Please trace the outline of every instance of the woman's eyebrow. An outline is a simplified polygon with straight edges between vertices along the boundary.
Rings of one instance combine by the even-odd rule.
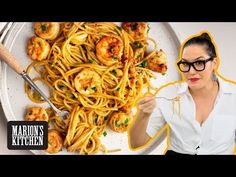
[[[200,57],[190,60],[194,62],[195,61],[199,60],[200,59],[204,59],[204,56],[198,56]],[[182,58],[181,60],[185,62],[189,62],[189,60]]]

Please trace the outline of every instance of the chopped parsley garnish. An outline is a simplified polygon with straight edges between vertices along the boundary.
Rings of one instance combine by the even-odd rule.
[[[148,65],[146,60],[144,61],[140,64],[137,66],[141,67],[146,68],[147,66]]]
[[[147,64],[147,60],[146,59],[143,63],[143,67],[146,68],[148,63]]]
[[[114,69],[110,72],[115,76],[117,75],[117,73],[115,69]]]
[[[115,61],[117,61],[118,58],[113,56],[112,59]]]
[[[96,87],[95,86],[91,88],[92,90],[96,91]]]
[[[91,62],[91,64],[95,61],[90,59],[89,62],[90,64]]]
[[[45,24],[43,24],[41,25],[41,29],[44,33],[47,29],[47,28]]]
[[[126,117],[124,124],[127,125],[129,121],[128,117],[127,119]]]
[[[103,133],[104,138],[107,134],[107,132],[105,130]]]
[[[48,64],[51,65],[54,63],[52,61],[48,61]]]
[[[120,124],[118,124],[118,120],[115,120],[115,125],[116,127],[120,127]]]
[[[139,54],[138,56],[137,54],[137,59],[140,59],[141,58],[141,54]]]
[[[133,44],[134,49],[143,48],[143,46],[139,41],[135,41]]]
[[[94,52],[96,51],[92,48],[91,47],[90,52]]]
[[[63,85],[58,85],[59,89],[64,89],[66,87]]]
[[[119,91],[120,89],[120,87],[119,87],[115,90]]]

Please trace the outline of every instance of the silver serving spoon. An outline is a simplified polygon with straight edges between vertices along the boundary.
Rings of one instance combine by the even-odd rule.
[[[56,108],[56,107],[47,97],[38,87],[27,74],[23,69],[19,63],[18,63],[16,59],[9,51],[9,50],[0,43],[0,59],[6,63],[9,66],[16,72],[20,75],[21,75],[23,79],[43,97],[45,101],[47,101],[50,106],[61,119],[62,117],[62,119],[69,115],[69,112],[65,111],[62,111]]]

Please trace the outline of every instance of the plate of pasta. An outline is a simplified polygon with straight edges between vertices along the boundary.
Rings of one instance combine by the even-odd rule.
[[[49,126],[48,137],[48,149],[41,151],[31,151],[36,154],[140,154],[146,150],[133,151],[129,147],[127,132],[137,111],[137,103],[147,93],[155,94],[161,85],[181,79],[175,67],[175,61],[178,56],[179,41],[174,31],[168,23],[145,22],[49,22],[37,22],[33,23],[15,23],[5,39],[4,44],[16,57],[36,84],[46,93],[51,101],[58,109],[69,112],[69,116],[61,119],[54,113],[40,95],[34,90],[19,76],[2,62],[1,93],[2,104],[7,120],[47,121]]]

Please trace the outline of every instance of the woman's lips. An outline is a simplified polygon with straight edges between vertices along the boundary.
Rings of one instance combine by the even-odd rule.
[[[192,82],[196,82],[201,79],[199,78],[190,78],[189,80]]]

